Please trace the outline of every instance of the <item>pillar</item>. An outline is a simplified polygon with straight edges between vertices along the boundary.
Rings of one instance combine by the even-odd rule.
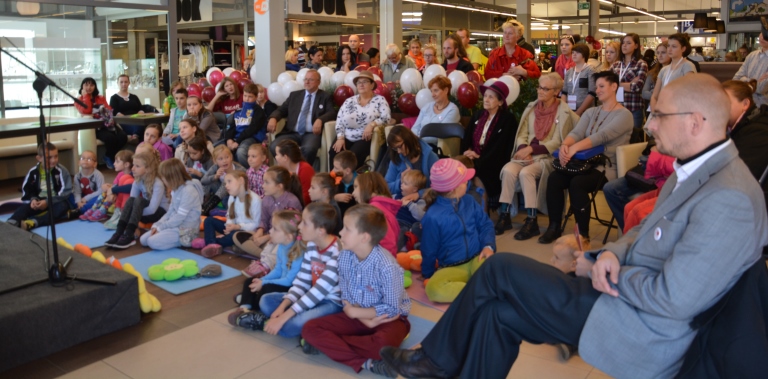
[[[256,69],[251,81],[266,86],[277,80],[277,76],[285,70],[284,56],[285,34],[285,13],[283,0],[255,0],[254,5],[254,21],[253,32],[256,37],[255,44],[254,65]]]
[[[517,0],[517,6],[516,10],[517,14],[517,21],[521,22],[525,27],[525,31],[523,37],[526,41],[531,42],[530,34],[531,36],[531,10],[530,12],[531,4],[531,0]]]
[[[600,9],[600,4],[598,0],[590,0],[589,19],[588,35],[590,35],[597,38],[598,31],[599,27],[600,15],[599,13]]]
[[[380,7],[379,18],[381,46],[384,47],[390,43],[394,43],[401,47],[402,43],[402,0],[380,0]]]

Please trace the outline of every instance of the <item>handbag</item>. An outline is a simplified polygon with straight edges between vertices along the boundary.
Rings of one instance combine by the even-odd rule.
[[[589,171],[593,168],[606,165],[606,161],[610,166],[610,160],[603,154],[604,150],[604,146],[600,145],[589,149],[577,152],[565,166],[561,166],[559,159],[559,149],[553,153],[554,158],[553,162],[553,166],[556,171],[568,175],[580,175]]]
[[[640,191],[644,192],[648,192],[657,189],[654,179],[645,178],[644,171],[645,167],[641,164],[634,167],[625,173],[625,177],[629,186]]]

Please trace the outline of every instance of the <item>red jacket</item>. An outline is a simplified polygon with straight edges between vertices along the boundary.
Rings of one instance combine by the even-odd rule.
[[[308,192],[311,185],[312,178],[315,174],[314,169],[305,161],[300,161],[298,168],[298,175],[297,175],[302,187],[302,193],[305,206],[312,202]]]
[[[400,227],[396,217],[396,215],[402,204],[401,202],[393,199],[381,196],[374,196],[370,199],[369,204],[378,208],[384,213],[388,227],[386,235],[379,243],[382,247],[390,252],[393,256],[397,256],[398,250],[397,245],[400,232]]]
[[[103,106],[107,109],[111,111],[111,108],[108,103],[104,96],[101,95],[97,96],[95,104],[92,103],[91,96],[87,95],[83,95],[78,98],[85,103],[87,107],[83,107],[76,103],[74,105],[81,115],[87,115],[89,116],[93,114],[93,110],[94,106]]]
[[[518,65],[522,65],[527,72],[529,78],[533,79],[541,77],[541,72],[535,62],[532,54],[519,46],[516,47],[514,52],[511,57],[507,57],[505,46],[501,46],[491,51],[488,62],[485,68],[485,78],[499,78],[512,67],[512,64]]]

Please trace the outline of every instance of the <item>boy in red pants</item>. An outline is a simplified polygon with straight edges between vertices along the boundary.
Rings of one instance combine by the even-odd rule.
[[[379,351],[383,346],[399,346],[410,331],[410,324],[407,318],[411,304],[403,286],[403,271],[391,254],[378,245],[388,229],[383,212],[371,205],[355,205],[346,212],[343,222],[344,227],[340,234],[345,250],[341,252],[338,262],[339,279],[342,301],[344,305],[343,312],[311,320],[304,325],[302,332],[303,351],[308,354],[324,353],[333,360],[347,365],[357,372],[366,369],[380,375],[394,378],[398,374],[380,358]]]

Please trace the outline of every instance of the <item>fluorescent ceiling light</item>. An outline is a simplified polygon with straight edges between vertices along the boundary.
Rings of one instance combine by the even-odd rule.
[[[21,38],[34,38],[36,33],[32,30],[12,29],[0,29],[0,37]]]
[[[488,36],[488,34],[484,33],[482,33],[472,32],[471,35],[486,36]]]
[[[460,6],[456,6],[455,8],[464,10],[473,11],[476,9],[468,7]]]
[[[610,1],[606,0],[599,0],[599,2],[606,3],[606,4],[615,5],[615,4]]]
[[[501,13],[499,14],[511,17],[517,17],[517,15],[515,14],[505,13]]]
[[[643,14],[659,19],[664,20],[666,20],[666,18],[652,14],[630,6],[625,6],[627,9]]]
[[[604,33],[616,35],[624,35],[627,33],[612,30],[606,29],[599,29],[599,31]]]
[[[429,4],[428,2],[415,0],[403,0],[404,2],[408,2],[424,4]]]
[[[547,27],[531,27],[530,30],[549,30],[549,28]]]
[[[420,22],[423,20],[420,18],[403,18],[402,21],[405,22]]]
[[[423,14],[423,12],[402,12],[402,15],[407,16],[422,16]]]
[[[438,6],[449,8],[456,8],[456,5],[447,4],[443,3],[429,3],[429,5]]]
[[[116,42],[113,42],[113,44],[126,44],[129,42],[127,41],[120,41]]]

